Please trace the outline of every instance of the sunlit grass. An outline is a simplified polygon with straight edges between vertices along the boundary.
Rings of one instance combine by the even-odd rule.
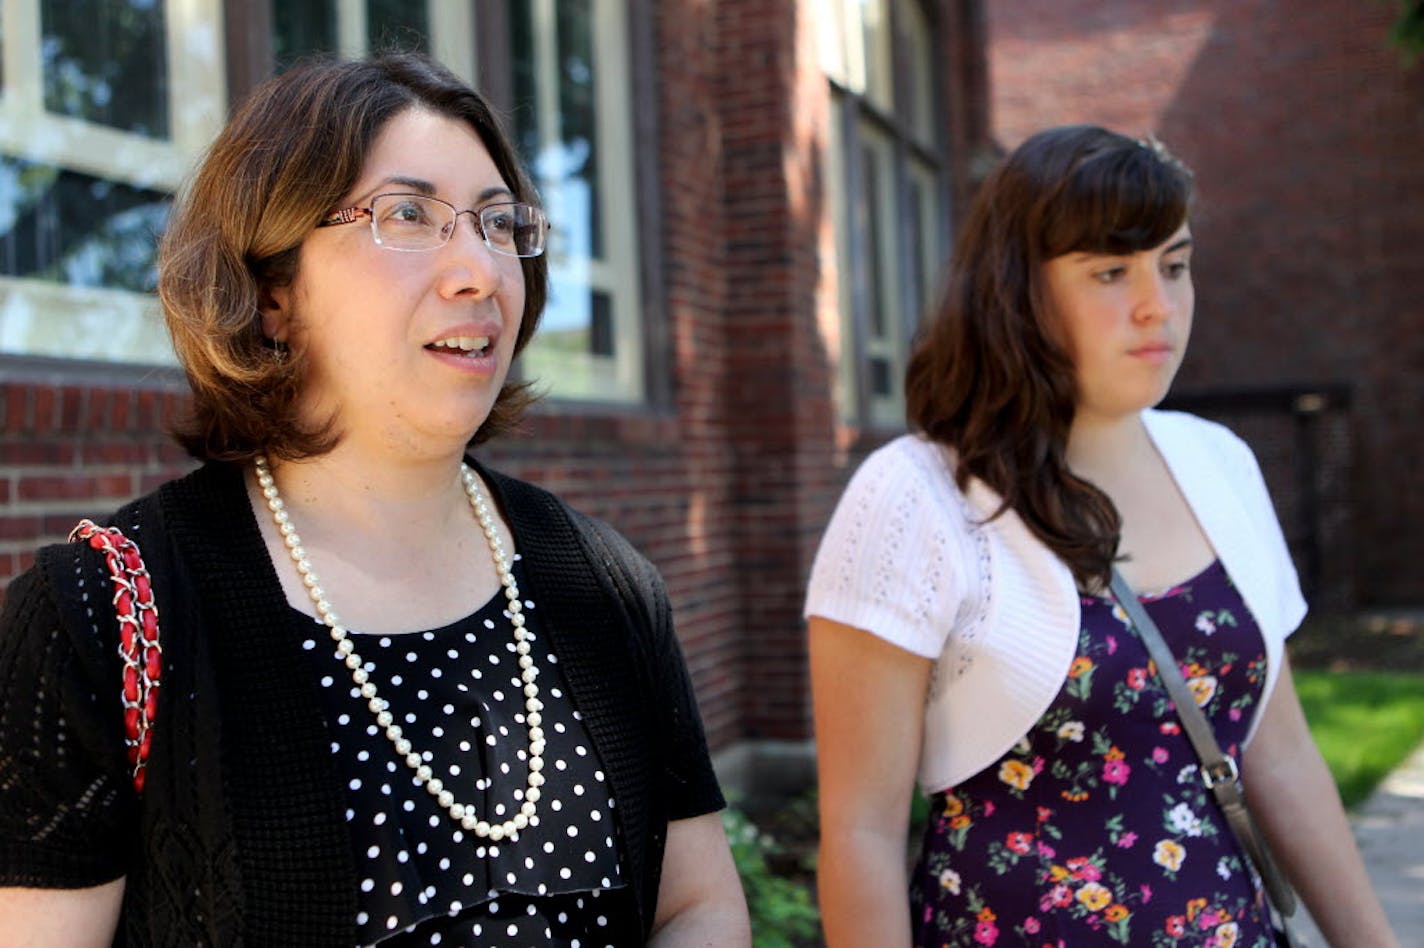
[[[1347,808],[1364,800],[1380,781],[1424,740],[1424,675],[1377,672],[1310,670],[1297,669],[1294,673],[1297,690],[1316,741],[1334,777]]]

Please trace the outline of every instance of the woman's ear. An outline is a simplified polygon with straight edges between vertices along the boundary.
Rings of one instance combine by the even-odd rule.
[[[261,330],[264,337],[275,343],[286,343],[288,339],[290,312],[291,287],[263,287],[259,290],[258,309],[261,321]]]

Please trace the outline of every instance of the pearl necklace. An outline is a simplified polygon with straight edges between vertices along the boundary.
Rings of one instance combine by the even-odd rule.
[[[476,817],[474,806],[459,803],[409,743],[365,669],[362,660],[328,600],[281,499],[265,455],[255,457],[256,477],[272,516],[321,621],[329,628],[338,656],[351,672],[351,677],[396,752],[414,773],[415,779],[465,829],[482,838],[515,840],[534,816],[544,780],[542,755],[545,745],[536,680],[538,673],[532,658],[518,588],[475,473],[462,464],[461,477],[466,496],[486,538],[507,602],[524,691],[528,734],[528,778],[523,801],[512,819],[493,823]]]

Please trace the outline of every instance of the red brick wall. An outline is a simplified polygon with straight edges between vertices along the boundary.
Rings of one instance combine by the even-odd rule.
[[[1074,121],[1098,122],[1132,133],[1154,131],[1195,168],[1200,197],[1194,220],[1196,236],[1197,325],[1178,387],[1187,390],[1346,383],[1353,387],[1347,432],[1330,443],[1349,445],[1348,469],[1320,472],[1328,487],[1345,480],[1351,487],[1329,516],[1334,530],[1344,520],[1355,535],[1330,550],[1325,567],[1347,584],[1352,576],[1364,604],[1419,605],[1424,592],[1424,468],[1414,458],[1424,438],[1424,253],[1424,66],[1407,67],[1385,38],[1398,5],[1347,0],[1289,4],[1268,0],[1189,0],[1163,5],[1123,0],[1067,0],[1049,5],[1022,0],[995,0],[988,9],[994,132],[1010,148],[1037,127]],[[1292,474],[1285,460],[1266,471],[1275,489],[1289,492]]]

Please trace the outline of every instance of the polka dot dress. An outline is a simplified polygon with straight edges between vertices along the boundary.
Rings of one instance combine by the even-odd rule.
[[[545,643],[534,602],[524,603],[543,704],[545,778],[537,813],[516,841],[482,839],[466,831],[419,784],[379,728],[323,628],[310,617],[293,610],[320,686],[338,768],[345,784],[348,820],[359,881],[358,943],[387,946],[546,945],[589,946],[622,945],[639,938],[633,899],[621,873],[611,789],[554,655]],[[502,590],[475,614],[439,630],[395,635],[350,633],[364,666],[413,746],[459,800],[490,821],[509,819],[523,801],[528,753],[524,700],[510,623]],[[513,572],[522,587],[524,578],[516,555]]]

